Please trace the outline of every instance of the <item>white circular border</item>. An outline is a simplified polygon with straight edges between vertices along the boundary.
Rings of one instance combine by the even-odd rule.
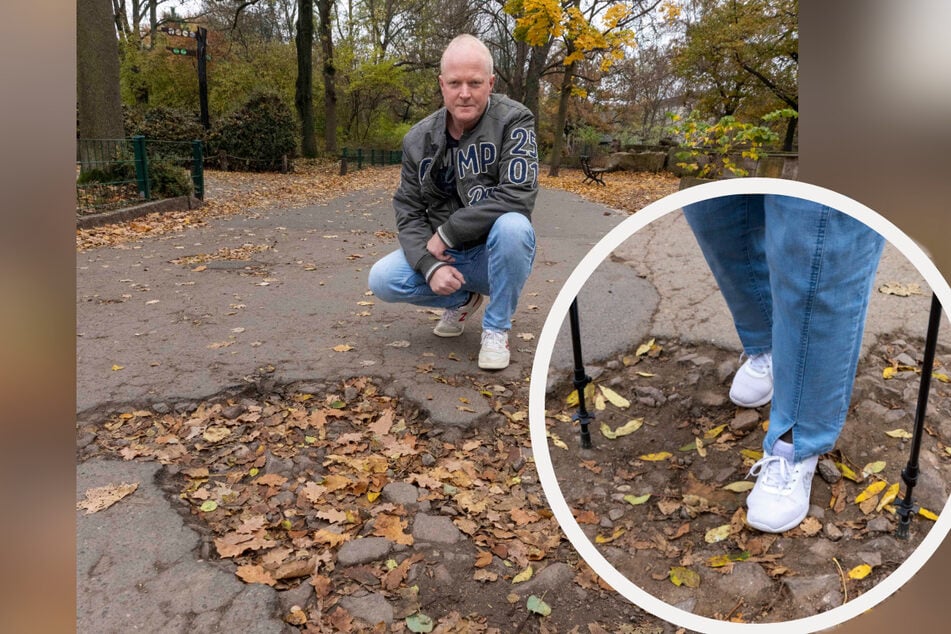
[[[685,189],[652,203],[623,221],[602,238],[584,257],[569,277],[554,301],[539,338],[531,375],[529,407],[530,438],[539,478],[550,507],[561,528],[581,557],[607,583],[632,603],[674,624],[701,632],[720,634],[724,632],[793,634],[830,628],[870,609],[896,591],[916,573],[936,550],[951,527],[951,497],[946,503],[935,525],[907,560],[874,588],[836,608],[813,616],[779,623],[743,624],[725,622],[693,614],[666,603],[639,588],[609,563],[587,537],[575,519],[560,489],[552,464],[546,433],[545,410],[545,393],[550,362],[557,336],[571,303],[598,265],[626,239],[651,222],[686,205],[720,196],[739,194],[780,194],[807,199],[839,210],[861,221],[882,235],[914,265],[938,297],[946,313],[951,305],[951,287],[922,249],[891,222],[860,203],[828,189],[800,182],[773,178],[740,178],[714,182]]]

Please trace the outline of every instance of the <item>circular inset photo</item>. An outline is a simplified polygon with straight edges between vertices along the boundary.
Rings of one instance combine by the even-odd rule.
[[[951,328],[942,307],[951,305],[950,287],[920,248],[886,219],[853,200],[823,188],[786,180],[753,178],[715,182],[686,189],[649,205],[613,229],[582,260],[557,297],[540,336],[531,379],[530,424],[535,459],[547,499],[558,522],[587,565],[627,599],[674,624],[701,632],[745,631],[802,632],[830,627],[865,611],[899,589],[935,551],[951,525],[946,508],[951,471]]]

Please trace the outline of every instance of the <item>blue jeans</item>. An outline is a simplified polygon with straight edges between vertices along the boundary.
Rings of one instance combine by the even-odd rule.
[[[859,221],[843,213],[817,203],[794,197],[756,194],[719,197],[688,206],[684,213],[730,310],[745,352],[750,355],[772,351],[774,386],[769,428],[762,445],[768,452],[779,437],[791,429],[796,462],[832,450],[840,433],[849,407],[870,295],[885,239]]]
[[[497,219],[489,233],[485,244],[463,250],[447,250],[455,259],[453,266],[461,272],[466,282],[459,291],[445,296],[434,293],[423,276],[410,266],[402,250],[394,251],[375,263],[369,274],[369,288],[380,300],[388,302],[407,302],[415,305],[439,308],[458,308],[466,302],[470,292],[491,296],[482,319],[482,328],[507,331],[511,329],[511,318],[515,311],[523,287],[531,271],[535,253],[535,234],[529,219],[521,213],[505,213]]]

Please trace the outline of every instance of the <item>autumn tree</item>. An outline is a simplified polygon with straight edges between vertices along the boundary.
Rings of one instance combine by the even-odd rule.
[[[660,0],[648,0],[644,2],[616,2],[612,0],[511,0],[506,9],[516,17],[515,37],[534,46],[542,46],[551,40],[557,41],[562,75],[559,83],[557,113],[553,122],[553,135],[549,174],[557,177],[560,167],[563,139],[561,132],[565,127],[570,97],[574,94],[583,94],[575,82],[583,71],[589,81],[595,82],[634,45],[634,32],[631,27],[640,18],[660,4]]]
[[[687,16],[684,37],[676,52],[674,68],[697,98],[697,107],[715,118],[742,114],[751,119],[782,107],[798,111],[798,0],[699,0],[695,15]],[[788,120],[783,149],[791,149],[797,120],[794,116]]]

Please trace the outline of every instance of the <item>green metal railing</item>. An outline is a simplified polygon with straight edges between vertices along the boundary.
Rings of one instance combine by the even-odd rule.
[[[400,164],[402,160],[402,150],[395,150],[369,149],[359,148],[352,150],[344,147],[341,156],[341,174],[346,174],[351,165],[355,165],[357,170],[362,169],[365,162],[369,165],[389,165]]]
[[[202,141],[181,142],[153,140],[140,136],[123,139],[79,139],[77,149],[77,214],[87,214],[127,207],[141,202],[186,195],[193,195],[202,200],[204,196],[203,150]]]

